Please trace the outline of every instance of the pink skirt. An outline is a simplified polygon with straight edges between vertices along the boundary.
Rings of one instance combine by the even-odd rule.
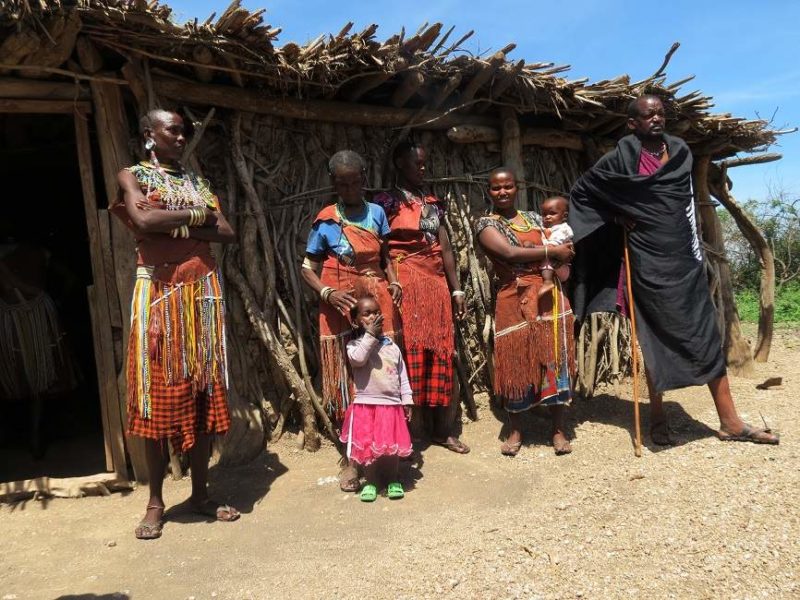
[[[346,410],[340,440],[347,445],[349,458],[362,465],[369,465],[381,456],[396,456],[405,457],[412,454],[411,438],[402,406],[396,405],[351,404]]]

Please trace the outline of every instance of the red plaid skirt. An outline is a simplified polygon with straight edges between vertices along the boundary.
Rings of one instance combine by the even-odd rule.
[[[405,354],[406,366],[410,384],[412,389],[414,404],[423,406],[449,406],[453,391],[453,366],[452,359],[445,359],[428,349],[408,349]]]
[[[128,434],[156,440],[169,439],[176,451],[186,452],[193,447],[197,433],[216,434],[225,434],[231,425],[226,398],[226,391],[222,383],[215,383],[210,396],[204,392],[193,394],[191,381],[183,381],[167,386],[163,371],[158,361],[152,361],[151,388],[152,417],[148,419],[142,419],[139,415],[138,405],[134,402],[128,402]]]

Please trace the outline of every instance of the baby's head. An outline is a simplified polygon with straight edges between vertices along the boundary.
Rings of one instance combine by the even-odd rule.
[[[545,226],[549,227],[567,222],[568,213],[568,200],[561,196],[556,196],[545,199],[541,205],[541,215]]]
[[[363,332],[365,327],[373,322],[377,317],[381,315],[381,310],[379,304],[373,296],[368,295],[360,298],[350,310],[350,315],[353,325],[359,332]]]

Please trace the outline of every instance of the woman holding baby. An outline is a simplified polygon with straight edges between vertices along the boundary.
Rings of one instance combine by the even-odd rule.
[[[573,323],[574,319],[569,303],[561,286],[561,278],[568,276],[563,267],[569,263],[575,253],[571,242],[547,243],[554,233],[565,235],[557,225],[566,220],[567,203],[562,197],[545,200],[549,213],[547,225],[537,213],[516,209],[517,184],[514,173],[509,168],[499,168],[490,174],[488,191],[492,206],[490,214],[480,219],[476,226],[478,241],[493,264],[495,277],[494,380],[495,397],[509,414],[510,431],[501,448],[502,454],[515,457],[523,443],[521,413],[537,406],[548,406],[552,420],[552,443],[556,454],[568,454],[572,450],[564,426],[564,409],[571,401],[571,379],[575,372]]]

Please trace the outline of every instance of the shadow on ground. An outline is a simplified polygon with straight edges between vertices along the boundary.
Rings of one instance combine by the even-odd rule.
[[[567,408],[566,425],[566,434],[571,439],[577,439],[576,429],[585,422],[609,425],[628,431],[633,448],[635,436],[634,415],[634,402],[605,393],[587,400],[578,398]],[[678,446],[716,435],[716,431],[689,415],[679,403],[665,400],[664,405],[669,421],[672,437]],[[538,407],[523,415],[523,446],[551,445],[551,429],[550,418],[546,407]],[[672,446],[659,446],[651,443],[648,433],[650,425],[648,404],[640,404],[642,440],[643,445],[653,452],[669,450]],[[509,433],[509,424],[507,412],[493,400],[490,404],[492,414],[501,424],[497,440],[505,440]]]
[[[216,465],[211,468],[209,474],[209,497],[215,501],[233,506],[243,514],[251,513],[256,505],[265,497],[274,481],[288,471],[275,454],[265,452],[248,464],[234,467],[223,467]],[[169,507],[164,514],[164,520],[179,523],[213,522],[216,518],[192,512],[188,499],[179,504]]]

